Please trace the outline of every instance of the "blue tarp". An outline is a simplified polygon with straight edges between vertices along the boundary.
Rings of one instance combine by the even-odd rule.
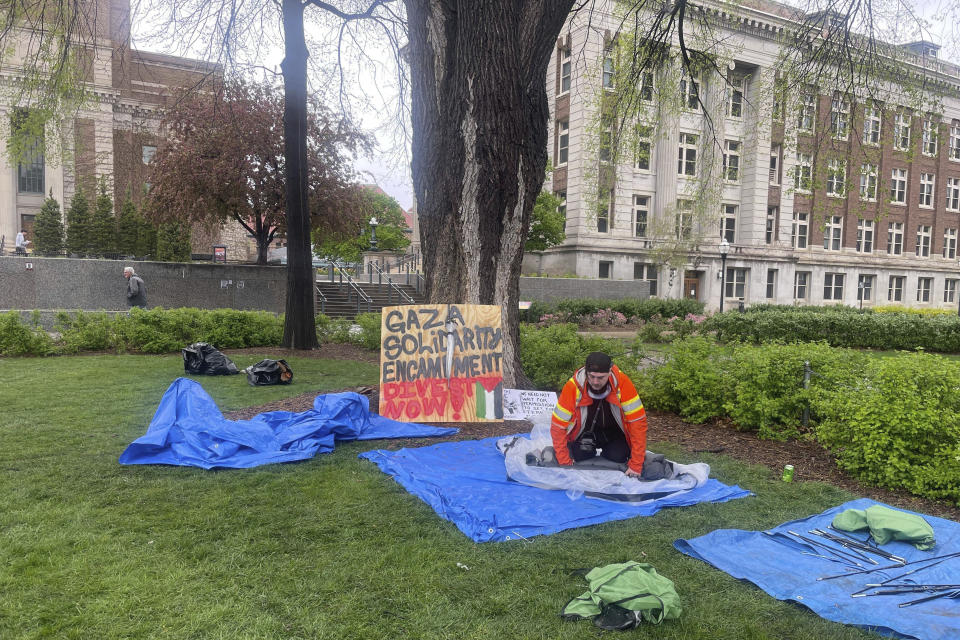
[[[426,502],[438,515],[452,522],[466,535],[476,542],[501,541],[549,534],[568,529],[609,521],[652,515],[664,507],[693,505],[702,502],[722,502],[751,495],[749,491],[725,485],[713,479],[700,487],[641,504],[621,503],[585,497],[573,500],[563,491],[541,489],[510,481],[506,474],[503,456],[496,447],[499,436],[481,440],[440,443],[426,447],[394,451],[376,450],[363,453],[359,456],[372,461],[410,492]]]
[[[266,464],[301,460],[332,451],[336,441],[453,435],[458,429],[399,422],[369,412],[369,402],[366,397],[352,392],[318,395],[311,410],[297,413],[282,411],[261,413],[248,420],[233,421],[225,419],[213,400],[197,382],[184,378],[177,378],[164,393],[146,434],[131,443],[119,458],[120,464],[163,464],[201,467],[207,469],[216,467],[247,468]]]
[[[894,569],[817,582],[818,577],[843,574],[848,571],[844,565],[801,553],[812,549],[802,547],[803,542],[786,533],[792,531],[819,541],[817,537],[807,533],[812,529],[827,529],[836,514],[850,508],[863,509],[879,503],[869,499],[858,499],[810,517],[785,523],[769,530],[775,537],[756,531],[720,529],[691,540],[678,539],[673,545],[680,551],[705,562],[739,579],[750,581],[775,598],[795,602],[807,607],[825,619],[858,626],[884,635],[922,640],[954,640],[960,637],[960,600],[939,599],[901,609],[898,604],[923,597],[922,592],[901,595],[851,598],[851,594],[862,589],[868,583],[878,583],[914,568]],[[937,546],[929,551],[920,551],[905,542],[890,542],[881,548],[910,561],[960,551],[960,523],[920,514],[934,528]],[[953,558],[908,577],[905,581],[926,584],[955,584],[960,573],[960,558]],[[883,566],[892,564],[877,558]]]

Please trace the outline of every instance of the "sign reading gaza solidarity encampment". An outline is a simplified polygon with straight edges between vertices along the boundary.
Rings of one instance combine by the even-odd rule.
[[[435,304],[385,307],[382,312],[381,341],[381,364],[379,414],[396,420],[412,422],[447,422],[502,421],[503,415],[502,348],[501,307],[490,305]]]

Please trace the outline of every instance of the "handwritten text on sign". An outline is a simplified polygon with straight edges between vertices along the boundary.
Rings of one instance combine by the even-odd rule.
[[[421,422],[479,421],[499,421],[503,416],[501,307],[491,305],[453,305],[438,304],[384,307],[382,318],[380,414],[398,420]]]

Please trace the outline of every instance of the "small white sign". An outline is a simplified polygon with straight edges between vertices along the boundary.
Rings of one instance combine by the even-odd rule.
[[[555,392],[549,391],[539,391],[508,389],[504,389],[503,394],[504,420],[521,420],[537,415],[552,412],[557,402],[557,396]]]
[[[33,270],[34,266],[32,262],[26,262],[25,265],[26,270]]]

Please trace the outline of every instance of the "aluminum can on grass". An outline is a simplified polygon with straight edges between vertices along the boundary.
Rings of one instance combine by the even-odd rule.
[[[794,477],[794,465],[785,465],[782,476],[782,480],[785,482],[792,482]]]

